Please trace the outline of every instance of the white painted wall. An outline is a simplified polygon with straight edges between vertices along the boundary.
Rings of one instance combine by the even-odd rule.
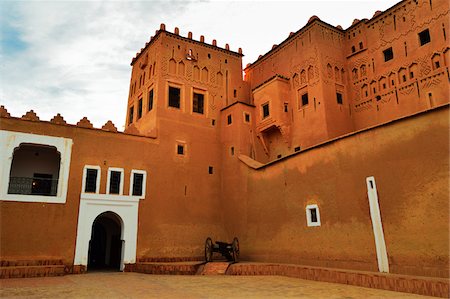
[[[121,226],[122,230],[121,239],[125,241],[122,253],[122,260],[120,266],[120,270],[124,270],[124,264],[132,263],[136,262],[137,231],[139,198],[130,196],[116,195],[99,194],[81,193],[80,207],[78,221],[77,236],[74,263],[74,265],[82,265],[87,266],[88,260],[89,243],[92,232],[92,226],[95,219],[101,214],[105,212],[115,212],[122,220]]]

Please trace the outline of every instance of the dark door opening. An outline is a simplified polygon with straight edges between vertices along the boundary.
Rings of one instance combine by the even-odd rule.
[[[89,243],[88,266],[88,270],[106,270],[119,271],[120,269],[122,250],[121,229],[121,222],[119,217],[115,214],[111,212],[107,212],[99,215],[93,222],[92,229],[91,239]]]

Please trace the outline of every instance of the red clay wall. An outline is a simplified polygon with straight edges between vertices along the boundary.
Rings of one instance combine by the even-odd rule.
[[[204,153],[205,146],[214,145],[215,140],[207,139],[202,142],[192,143],[187,138],[188,154],[184,159],[177,158],[175,140],[168,137],[158,141],[148,138],[81,128],[73,126],[56,125],[45,122],[34,122],[2,117],[0,129],[72,138],[73,142],[67,198],[66,204],[29,203],[0,201],[0,241],[1,258],[10,260],[33,259],[63,259],[66,264],[72,264],[74,259],[77,225],[83,169],[84,165],[99,165],[102,171],[101,175],[100,194],[106,193],[107,167],[123,167],[125,171],[124,178],[124,195],[128,195],[131,169],[142,169],[147,171],[147,190],[145,199],[140,201],[138,231],[137,258],[148,257],[197,257],[203,255],[203,244],[206,237],[223,238],[222,215],[219,207],[220,177],[220,164],[218,158],[205,158]],[[208,174],[208,165],[214,166],[214,174]],[[204,128],[197,131],[201,136]]]
[[[229,196],[227,218],[237,219],[243,226],[230,225],[230,232],[240,238],[242,258],[246,260],[297,263],[306,265],[377,271],[376,255],[365,180],[369,176],[374,176],[377,185],[379,202],[391,272],[427,276],[448,277],[449,228],[448,223],[449,208],[448,203],[449,188],[448,184],[449,150],[448,106],[327,143],[256,170],[252,169],[241,163],[240,169],[243,194]],[[307,227],[305,205],[314,203],[319,205],[322,226],[318,227]],[[237,166],[229,170],[236,172]]]

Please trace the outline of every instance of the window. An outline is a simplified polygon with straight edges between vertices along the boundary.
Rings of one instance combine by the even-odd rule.
[[[120,172],[116,171],[112,171],[110,175],[110,179],[109,192],[111,194],[119,194],[120,190],[121,174]]]
[[[139,99],[138,104],[138,110],[137,119],[140,119],[142,116],[142,99],[143,98]]]
[[[204,95],[199,93],[195,93],[194,91],[193,98],[193,112],[201,114],[205,113],[204,112]]]
[[[85,166],[85,170],[84,175],[85,176],[84,183],[84,187],[83,189],[85,193],[98,193],[98,187],[100,178],[99,173],[99,169],[101,169],[97,166],[95,166],[87,168],[87,166]]]
[[[317,204],[313,204],[311,205],[307,205],[306,208],[307,227],[320,226],[320,224],[321,226],[319,209]]]
[[[132,193],[133,196],[141,196],[143,193],[143,181],[144,175],[141,173],[133,173]]]
[[[363,49],[363,44],[361,41],[359,44],[359,49]]]
[[[232,124],[232,115],[231,114],[227,116],[227,123],[228,125]]]
[[[352,46],[351,49],[351,50],[353,54],[356,50],[355,46]]]
[[[384,59],[385,63],[386,62],[393,59],[393,51],[392,47],[390,48],[389,48],[383,51]]]
[[[342,105],[343,103],[343,98],[341,93],[337,92],[336,95],[337,103]]]
[[[0,177],[2,178],[0,182],[0,197],[2,201],[31,202],[56,203],[65,203],[66,201],[72,145],[72,139],[59,137],[54,137],[43,135],[31,134],[0,130]]]
[[[231,156],[234,156],[235,151],[233,146],[232,148],[231,146],[230,151]]]
[[[180,155],[184,155],[185,151],[184,145],[180,144],[178,144],[177,147],[177,154]]]
[[[168,102],[169,107],[178,108],[179,110],[180,106],[180,88],[169,86],[169,104]]]
[[[36,144],[21,143],[18,147],[14,148],[9,176],[9,182],[7,192],[9,194],[41,196],[57,196],[59,174],[60,170],[61,156],[56,147]]]
[[[413,79],[414,77],[414,72],[410,72],[410,79]]]
[[[308,98],[308,93],[306,93],[302,95],[301,98],[301,102],[302,106],[304,106],[308,105],[309,101]]]
[[[149,92],[148,99],[148,111],[151,111],[153,108],[153,104],[154,92],[152,88]]]
[[[211,166],[209,166],[208,171],[209,174],[213,174],[213,167]]]
[[[262,117],[263,119],[268,117],[270,114],[269,107],[269,103],[266,103],[262,105]]]
[[[419,33],[420,46],[422,46],[428,43],[430,43],[431,39],[429,31],[429,29],[425,29],[425,30]]]
[[[248,113],[244,113],[244,120],[246,123],[250,123],[250,114]]]
[[[130,125],[133,121],[134,113],[134,108],[132,105],[129,109],[129,117],[128,122]]]

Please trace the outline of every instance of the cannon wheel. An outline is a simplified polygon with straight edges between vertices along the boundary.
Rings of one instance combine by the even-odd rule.
[[[209,237],[208,237],[205,242],[205,258],[206,262],[210,262],[212,261],[213,249],[213,243],[211,238]]]
[[[234,262],[238,262],[239,260],[239,242],[237,237],[236,236],[233,240],[232,246],[233,254],[233,260]]]

